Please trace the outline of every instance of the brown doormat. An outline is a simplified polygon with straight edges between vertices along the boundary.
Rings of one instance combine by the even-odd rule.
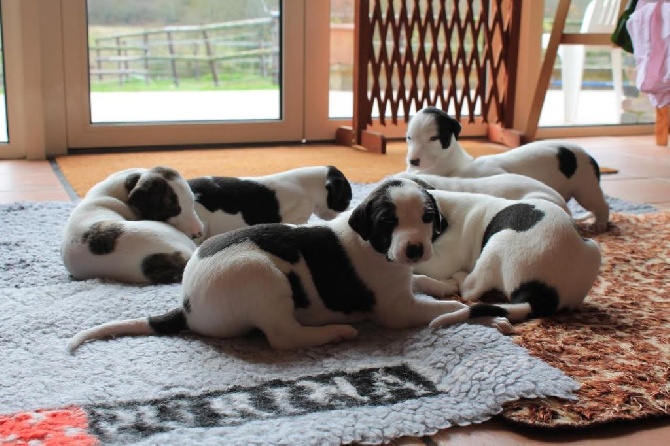
[[[670,415],[670,212],[639,215],[613,214],[614,229],[595,237],[603,250],[603,266],[595,286],[580,309],[571,313],[547,319],[531,321],[515,326],[515,340],[537,357],[562,370],[583,386],[576,394],[580,400],[573,402],[555,399],[517,401],[507,404],[502,416],[505,420],[535,427],[580,427],[622,420],[640,419]]]
[[[354,148],[337,145],[309,145],[212,149],[150,151],[94,154],[77,154],[57,157],[56,161],[64,177],[79,197],[83,197],[90,188],[114,172],[133,167],[152,167],[156,165],[165,165],[175,168],[187,178],[202,176],[257,176],[266,175],[298,167],[317,165],[335,165],[353,182],[366,183],[376,182],[389,175],[405,170],[406,142],[388,142],[386,155],[375,154]],[[481,140],[459,140],[462,147],[474,157],[499,153],[510,150],[505,146]],[[613,173],[617,170],[603,167],[600,173]]]
[[[366,183],[376,182],[389,175],[405,170],[406,142],[390,142],[387,146],[387,155],[380,155],[349,147],[334,145],[313,145],[212,149],[156,151],[72,155],[57,157],[56,161],[65,178],[80,198],[94,185],[114,172],[132,167],[151,167],[157,165],[166,165],[177,169],[187,178],[210,175],[217,176],[255,176],[266,175],[297,167],[316,165],[335,165],[353,182]],[[508,150],[503,146],[483,141],[468,141],[462,140],[461,145],[474,156],[496,153]]]

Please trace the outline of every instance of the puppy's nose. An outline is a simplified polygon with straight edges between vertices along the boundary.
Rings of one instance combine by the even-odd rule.
[[[422,258],[424,251],[423,246],[422,244],[414,245],[409,243],[406,249],[406,255],[408,259],[412,261],[416,261]]]
[[[419,166],[420,162],[420,159],[418,158],[413,159],[409,160],[409,162],[411,166]]]
[[[202,232],[196,232],[198,233],[191,234],[191,238],[193,239],[197,239],[201,237],[202,236]]]

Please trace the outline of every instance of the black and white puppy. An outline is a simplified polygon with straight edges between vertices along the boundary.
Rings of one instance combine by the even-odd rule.
[[[109,336],[167,334],[188,330],[211,337],[230,338],[244,335],[254,329],[260,329],[274,349],[295,349],[354,339],[358,331],[349,324],[369,319],[385,327],[401,329],[427,324],[442,314],[464,308],[465,304],[413,295],[413,290],[441,298],[445,295],[446,284],[425,276],[413,276],[412,267],[432,256],[432,242],[444,229],[444,222],[431,195],[411,180],[397,179],[383,183],[371,192],[360,205],[328,222],[307,225],[263,224],[237,230],[209,238],[198,249],[186,266],[183,281],[183,306],[160,316],[107,323],[79,333],[69,341],[70,352],[85,341]],[[511,329],[508,321],[501,319],[487,320],[503,332]]]
[[[428,190],[433,189],[458,192],[480,193],[513,200],[530,199],[543,199],[551,202],[562,208],[566,213],[570,213],[567,203],[557,191],[543,183],[527,176],[507,173],[478,178],[447,177],[438,175],[426,174],[420,174],[409,172],[401,172],[392,176],[407,178],[417,182]]]
[[[72,212],[63,230],[61,242],[61,255],[65,266],[75,279],[103,278],[132,283],[171,283],[180,281],[184,267],[197,247],[192,239],[202,237],[203,225],[194,211],[194,197],[185,179],[175,169],[159,166],[151,169],[133,168],[114,173],[101,182],[92,187]]]
[[[205,225],[205,233],[198,243],[209,237],[236,229],[263,223],[280,223],[303,224],[314,214],[325,220],[329,220],[348,208],[352,198],[352,191],[349,181],[340,170],[332,166],[314,166],[293,169],[271,175],[255,177],[201,177],[187,180],[196,198],[196,212]]]
[[[434,255],[428,261],[415,265],[415,272],[451,283],[453,292],[459,292],[464,300],[473,302],[493,295],[503,297],[511,303],[498,305],[480,304],[442,316],[431,322],[432,326],[462,322],[472,317],[489,316],[503,316],[513,322],[532,317],[550,316],[563,309],[572,309],[581,304],[596,280],[601,264],[600,250],[595,240],[582,238],[571,219],[559,206],[541,199],[509,200],[488,195],[431,190],[431,194],[435,199],[441,212],[449,223],[448,228],[434,241]]]
[[[419,111],[409,122],[406,138],[408,146],[406,159],[407,171],[411,172],[460,177],[484,177],[504,173],[513,173],[528,176],[544,183],[557,191],[566,201],[573,198],[595,217],[595,229],[599,231],[607,230],[609,215],[609,208],[600,185],[600,171],[597,162],[581,147],[575,144],[553,140],[533,142],[502,153],[474,158],[466,152],[457,141],[461,128],[460,123],[445,112],[435,107],[428,107]]]

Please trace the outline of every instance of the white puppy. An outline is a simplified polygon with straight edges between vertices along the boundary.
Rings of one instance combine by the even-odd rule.
[[[457,140],[461,128],[459,123],[443,111],[434,107],[428,107],[419,111],[410,121],[407,132],[408,151],[406,156],[407,170],[411,172],[461,177],[483,177],[504,173],[514,173],[531,177],[555,189],[566,201],[573,197],[583,207],[595,216],[595,230],[602,231],[607,229],[609,217],[609,208],[600,186],[600,171],[597,162],[581,147],[571,143],[559,141],[541,141],[530,143],[503,153],[474,158],[462,149]]]
[[[196,248],[192,239],[202,236],[203,227],[194,210],[194,197],[185,179],[174,169],[159,166],[151,169],[133,168],[114,173],[103,181],[93,186],[72,212],[64,228],[61,243],[61,256],[66,267],[75,279],[104,278],[133,283],[168,283],[180,281],[185,264]]]
[[[465,304],[414,296],[413,291],[424,292],[436,297],[444,297],[447,286],[441,282],[424,276],[412,277],[412,266],[432,256],[432,241],[443,230],[443,222],[433,199],[423,188],[409,180],[397,179],[382,183],[356,208],[322,224],[295,225],[279,224],[261,224],[215,236],[205,241],[187,264],[183,280],[183,306],[161,316],[107,323],[79,333],[68,344],[70,352],[87,340],[124,334],[143,335],[177,333],[186,329],[208,336],[226,338],[244,335],[254,329],[261,329],[274,349],[294,349],[353,339],[358,331],[349,324],[368,318],[385,327],[403,329],[427,324],[444,313],[464,308]],[[489,320],[502,331],[511,329],[507,320]]]
[[[284,223],[305,224],[313,213],[325,220],[329,220],[348,208],[352,197],[352,190],[348,180],[341,171],[332,166],[314,166],[294,169],[266,176],[252,177],[201,177],[187,180],[196,198],[196,212],[205,225],[205,232],[202,238],[195,242],[200,242],[209,237],[236,229],[263,223]]]
[[[434,257],[414,267],[416,272],[451,283],[454,292],[459,291],[463,300],[474,301],[493,295],[505,297],[511,304],[495,305],[479,304],[434,320],[432,326],[461,322],[471,317],[490,316],[503,316],[514,322],[530,317],[550,316],[563,309],[571,309],[581,304],[597,277],[601,263],[600,249],[594,240],[581,238],[570,217],[558,206],[544,200],[509,200],[482,194],[462,193],[430,190],[448,224],[447,230],[434,241]]]
[[[500,174],[479,178],[448,177],[428,174],[420,174],[409,172],[402,172],[394,175],[394,177],[401,177],[410,179],[417,182],[428,190],[433,189],[458,192],[480,193],[513,200],[530,199],[543,199],[551,202],[562,208],[566,213],[571,214],[566,201],[552,188],[539,181],[526,176],[514,174]]]

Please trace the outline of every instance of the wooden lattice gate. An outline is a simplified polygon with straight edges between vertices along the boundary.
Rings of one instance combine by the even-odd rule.
[[[505,139],[503,129],[512,127],[522,0],[357,0],[355,15],[354,104],[352,127],[342,127],[336,132],[339,143],[362,145],[373,151],[385,153],[385,138],[382,134],[366,130],[376,115],[383,126],[389,118],[396,125],[400,119],[407,121],[413,112],[431,104],[447,111],[466,124],[480,120],[489,125],[489,136],[501,141]]]

